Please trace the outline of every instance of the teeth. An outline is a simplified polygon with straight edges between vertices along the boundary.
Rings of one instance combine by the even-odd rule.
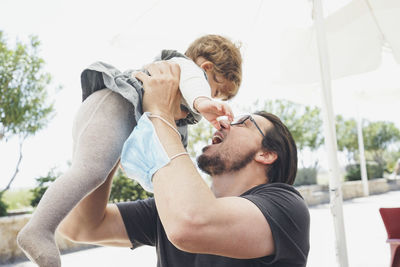
[[[212,140],[212,144],[217,144],[222,142],[222,140],[219,136],[215,135],[217,136],[214,136]]]

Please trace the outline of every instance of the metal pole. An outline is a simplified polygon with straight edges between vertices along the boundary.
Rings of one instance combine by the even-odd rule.
[[[363,187],[363,192],[364,196],[368,196],[369,194],[369,189],[367,172],[365,155],[364,148],[363,138],[362,125],[362,119],[358,111],[357,118],[357,130],[358,142],[360,158],[360,168],[362,181]]]
[[[327,151],[329,164],[329,173],[330,179],[329,183],[330,195],[330,207],[333,218],[336,241],[336,256],[340,267],[348,267],[348,261],[346,241],[343,216],[342,197],[339,167],[337,155],[337,146],[335,122],[332,105],[331,88],[331,82],[328,52],[324,27],[323,12],[321,0],[313,0],[314,14],[314,20],[316,31],[317,40],[320,62],[320,66],[322,90],[322,109],[324,125],[325,143]]]

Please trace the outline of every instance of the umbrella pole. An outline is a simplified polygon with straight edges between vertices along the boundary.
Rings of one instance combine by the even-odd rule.
[[[357,111],[357,133],[359,150],[360,160],[360,168],[362,181],[363,187],[363,192],[364,196],[369,196],[369,190],[368,177],[367,172],[365,155],[363,138],[362,125],[362,119],[360,115],[359,111]]]
[[[327,151],[329,164],[329,176],[330,206],[333,219],[336,241],[336,256],[340,267],[348,267],[348,262],[346,241],[344,225],[342,195],[338,160],[337,155],[337,144],[334,113],[333,113],[331,91],[331,81],[329,65],[329,60],[325,32],[324,27],[323,12],[321,0],[313,0],[313,13],[316,32],[320,63],[320,67],[322,90],[322,110],[324,125],[324,129],[325,143]]]

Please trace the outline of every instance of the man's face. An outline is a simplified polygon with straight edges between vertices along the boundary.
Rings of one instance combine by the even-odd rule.
[[[253,160],[257,152],[261,150],[262,135],[253,122],[248,118],[244,123],[232,126],[226,121],[221,121],[221,130],[214,133],[211,146],[209,145],[203,148],[203,153],[197,158],[198,167],[207,174],[214,175],[238,171],[246,166]],[[266,130],[271,124],[269,121],[261,116],[253,115],[252,116],[262,132],[266,132]]]

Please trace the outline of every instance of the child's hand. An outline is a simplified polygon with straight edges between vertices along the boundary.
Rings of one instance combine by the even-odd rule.
[[[229,121],[233,121],[233,113],[231,109],[227,104],[223,103],[217,102],[206,97],[198,97],[194,102],[194,106],[197,111],[206,119],[218,130],[222,129],[221,128],[220,124],[217,118],[221,116],[227,116]]]

